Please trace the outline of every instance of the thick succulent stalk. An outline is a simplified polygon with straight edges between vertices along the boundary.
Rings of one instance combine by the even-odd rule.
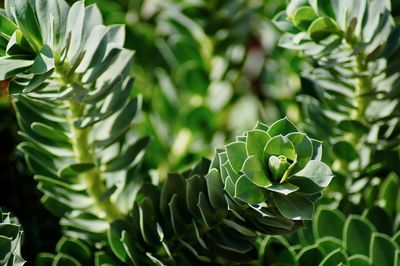
[[[365,56],[361,53],[355,57],[355,67],[354,71],[357,76],[355,80],[355,101],[356,111],[352,114],[353,118],[359,121],[364,121],[365,117],[364,117],[366,109],[367,109],[371,101],[372,96],[370,95],[372,86],[371,77],[367,76],[368,66],[365,60]]]
[[[71,130],[71,137],[74,153],[78,164],[95,164],[92,148],[90,146],[89,141],[90,127],[81,129],[76,127],[73,121],[81,116],[82,104],[74,101],[68,101],[67,104],[70,111],[68,118],[68,123]],[[95,167],[81,174],[81,177],[87,186],[88,193],[94,200],[98,208],[105,213],[107,218],[110,220],[114,220],[123,216],[116,205],[110,201],[109,197],[103,198],[107,191],[107,189],[102,179],[101,180],[99,169]]]

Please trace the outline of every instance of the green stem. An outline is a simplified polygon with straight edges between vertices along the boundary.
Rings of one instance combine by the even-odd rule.
[[[364,119],[365,112],[367,108],[370,103],[370,97],[368,94],[371,90],[372,86],[372,82],[370,77],[364,75],[368,69],[367,63],[365,63],[365,59],[363,54],[361,54],[356,57],[355,68],[355,72],[360,76],[355,79],[355,102],[357,110],[354,112],[353,117],[354,119],[363,121]]]
[[[80,117],[82,108],[80,103],[72,101],[67,102],[70,112],[68,119],[72,135],[73,148],[76,159],[79,163],[94,163],[94,157],[89,142],[89,138],[90,128],[79,129],[74,126],[73,119]],[[106,217],[110,220],[114,220],[123,216],[117,206],[107,198],[102,198],[107,191],[107,188],[101,178],[98,168],[95,168],[82,174],[83,181],[87,184],[89,194],[95,201],[96,206],[105,213]]]

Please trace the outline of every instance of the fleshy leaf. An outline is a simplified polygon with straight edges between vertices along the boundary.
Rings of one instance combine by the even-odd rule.
[[[244,163],[243,167],[241,170],[246,176],[249,179],[255,184],[262,187],[266,186],[271,185],[271,183],[268,178],[265,172],[265,167],[260,159],[255,156],[249,156]]]
[[[236,183],[235,186],[235,197],[249,204],[258,204],[263,202],[266,200],[267,196],[265,189],[261,188],[253,183],[253,182],[244,175],[242,175]]]

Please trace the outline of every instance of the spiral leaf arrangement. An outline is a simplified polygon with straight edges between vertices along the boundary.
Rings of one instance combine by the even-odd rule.
[[[319,197],[322,189],[329,184],[333,176],[329,168],[320,161],[321,152],[320,143],[310,139],[302,133],[285,117],[269,127],[261,123],[231,144],[226,145],[224,149],[218,150],[212,162],[205,159],[192,169],[180,174],[170,174],[161,191],[149,184],[142,187],[131,214],[130,221],[117,221],[112,225],[108,235],[112,249],[123,262],[138,265],[145,262],[137,255],[146,252],[148,259],[160,265],[167,262],[179,265],[195,260],[205,263],[216,263],[224,265],[234,262],[249,262],[257,259],[256,236],[260,233],[273,235],[291,233],[303,227],[303,221],[311,219],[314,208],[313,204]]]
[[[329,144],[328,156],[334,163],[334,171],[342,176],[339,192],[342,199],[359,204],[362,200],[362,191],[373,185],[372,179],[377,175],[383,178],[396,169],[393,165],[399,158],[398,148],[400,127],[399,110],[400,104],[399,97],[399,55],[400,51],[399,26],[392,17],[390,1],[362,0],[364,1],[328,1],[292,0],[285,10],[276,15],[274,22],[284,33],[280,41],[280,46],[293,50],[300,51],[305,58],[311,59],[310,64],[303,72],[303,85],[307,90],[306,94],[299,95],[298,99],[302,104],[307,125],[307,131],[310,135],[319,137]]]
[[[292,0],[285,10],[276,15],[274,20],[279,29],[285,32],[280,41],[281,46],[289,49],[301,51],[305,57],[313,58],[313,66],[305,71],[304,75],[315,82],[316,89],[314,97],[302,97],[309,120],[313,125],[311,130],[315,132],[319,130],[332,138],[348,133],[353,135],[353,139],[376,144],[379,150],[392,148],[399,144],[397,133],[399,129],[399,81],[398,72],[399,61],[393,59],[398,57],[400,51],[399,28],[392,17],[390,1],[369,0],[357,1],[328,1]],[[370,136],[368,140],[364,139],[372,129],[378,133],[376,137]],[[318,112],[321,107],[324,112]],[[353,160],[357,158],[350,156]]]
[[[91,234],[98,239],[108,226],[104,221],[123,216],[123,210],[134,195],[130,193],[134,182],[140,182],[133,179],[142,153],[148,142],[148,138],[138,138],[129,132],[134,118],[140,107],[140,98],[130,97],[133,80],[129,75],[133,52],[123,48],[124,40],[124,27],[119,25],[107,27],[102,24],[102,16],[95,5],[85,7],[82,1],[76,2],[71,8],[63,1],[11,1],[5,1],[5,9],[0,16],[1,24],[1,41],[0,78],[9,80],[8,90],[13,97],[22,136],[25,141],[19,145],[19,149],[24,152],[27,163],[39,184],[39,188],[44,194],[42,201],[55,214],[65,218],[60,221],[67,230],[79,235]]]
[[[141,156],[150,140],[146,137],[139,138],[131,130],[132,122],[140,108],[140,98],[130,96],[133,80],[129,75],[133,52],[123,48],[125,31],[122,26],[102,26],[102,18],[96,6],[85,6],[81,0],[70,7],[63,1],[7,0],[0,16],[0,79],[9,80],[8,91],[12,95],[24,141],[19,145],[43,195],[42,202],[56,215],[62,217],[60,221],[66,235],[56,247],[57,255],[43,254],[37,260],[38,265],[58,264],[87,265],[148,265],[184,265],[192,262],[222,264],[255,261],[258,257],[257,240],[260,233],[272,235],[290,233],[302,228],[305,220],[310,220],[314,209],[313,203],[321,196],[321,192],[330,182],[333,176],[328,166],[321,162],[322,152],[321,143],[301,133],[286,117],[269,126],[260,123],[253,129],[238,137],[236,141],[219,150],[212,162],[204,159],[194,168],[184,172],[169,174],[161,189],[141,178],[140,167]]]

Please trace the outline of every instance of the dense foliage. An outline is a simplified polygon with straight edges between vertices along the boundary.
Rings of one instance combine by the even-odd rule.
[[[400,46],[399,3],[387,0],[307,0],[275,1],[222,0],[214,1],[136,0],[124,1],[6,0],[0,14],[0,134],[3,138],[0,153],[2,193],[0,197],[0,222],[0,265],[266,265],[398,265],[400,261],[400,100]]]

